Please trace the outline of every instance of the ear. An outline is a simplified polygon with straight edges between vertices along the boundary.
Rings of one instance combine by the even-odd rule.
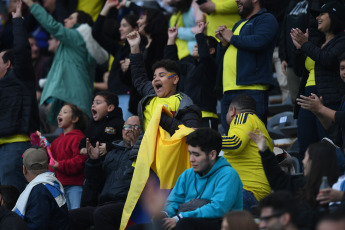
[[[214,48],[210,48],[209,51],[210,55],[213,55],[216,51],[216,49]]]
[[[11,61],[9,60],[5,63],[3,64],[5,64],[5,68],[8,69],[11,67]]]
[[[216,159],[218,155],[217,151],[216,150],[212,150],[209,154],[210,160],[212,160],[212,161]]]
[[[107,111],[110,112],[114,110],[115,108],[116,107],[112,104],[110,105],[108,105]]]
[[[72,123],[74,124],[78,122],[79,121],[79,117],[74,117],[76,118],[72,119]]]
[[[289,213],[284,213],[280,218],[282,225],[285,226],[289,224],[291,219],[291,217]]]
[[[23,167],[23,174],[24,176],[27,175],[28,172],[24,164]]]
[[[175,76],[173,81],[174,85],[177,85],[179,81],[179,76],[177,75]]]

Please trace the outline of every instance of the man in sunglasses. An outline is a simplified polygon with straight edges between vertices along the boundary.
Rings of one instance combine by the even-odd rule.
[[[119,229],[123,209],[134,171],[131,160],[129,160],[129,154],[132,148],[139,136],[141,127],[138,116],[133,116],[128,118],[123,127],[122,132],[123,141],[114,141],[112,150],[105,155],[104,160],[100,159],[99,145],[99,141],[94,148],[87,139],[86,145],[88,150],[89,158],[86,162],[85,167],[85,176],[86,178],[84,187],[87,187],[88,191],[96,191],[92,200],[99,200],[93,207],[90,206],[72,210],[69,212],[70,218],[70,229],[88,229],[91,225],[98,229]]]
[[[259,204],[260,212],[260,219],[259,228],[265,230],[297,230],[298,203],[296,199],[289,192],[285,191],[278,191],[267,196],[262,199]]]

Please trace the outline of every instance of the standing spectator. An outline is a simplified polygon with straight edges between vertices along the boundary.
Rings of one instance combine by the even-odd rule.
[[[34,132],[39,129],[39,119],[37,102],[35,92],[35,76],[31,60],[31,50],[27,34],[24,27],[24,21],[21,16],[21,1],[18,1],[16,10],[13,14],[13,26],[14,46],[13,50],[5,50],[0,53],[0,117],[0,185],[14,185],[20,192],[23,191],[27,182],[22,173],[22,155],[25,150],[30,147],[30,133]]]
[[[24,219],[29,229],[45,230],[50,229],[63,230],[68,228],[68,212],[63,187],[54,175],[54,173],[48,171],[48,155],[44,148],[37,149],[33,148],[30,148],[23,153],[23,174],[29,183],[18,199],[16,204],[13,209],[18,215]]]
[[[48,75],[46,83],[42,93],[41,104],[52,98],[53,100],[51,109],[48,116],[56,123],[56,117],[62,106],[62,101],[77,105],[86,114],[90,117],[91,100],[93,92],[93,87],[96,63],[101,64],[108,60],[108,55],[106,51],[100,47],[96,41],[91,37],[91,27],[93,23],[91,17],[82,11],[78,11],[70,15],[70,17],[65,19],[65,27],[53,19],[39,4],[35,3],[31,0],[23,1],[30,7],[30,11],[40,24],[53,36],[61,42],[57,51],[50,71]]]
[[[313,16],[318,20],[318,30],[325,35],[322,45],[318,46],[308,40],[309,32],[304,33],[299,29],[292,29],[291,36],[296,49],[300,50],[302,55],[306,54],[305,65],[306,71],[301,81],[300,86],[299,95],[303,95],[309,97],[313,93],[319,97],[322,96],[324,105],[334,110],[338,107],[342,97],[345,93],[345,83],[339,77],[339,68],[338,59],[341,54],[345,52],[345,34],[344,30],[345,12],[345,5],[334,1],[325,4],[317,10],[312,11]],[[303,160],[304,153],[310,144],[320,140],[328,134],[315,115],[310,111],[300,108],[296,106],[296,113],[298,116],[298,132],[299,154],[300,160]]]
[[[57,178],[64,187],[65,194],[67,205],[69,210],[79,208],[82,194],[82,187],[85,179],[84,172],[85,160],[86,162],[88,156],[80,155],[79,144],[85,133],[87,125],[87,121],[82,111],[77,106],[70,104],[65,104],[62,108],[57,118],[59,128],[63,128],[63,131],[58,138],[54,140],[51,146],[52,153],[55,164],[51,166],[52,171],[54,171]]]
[[[242,18],[233,28],[232,31],[223,26],[217,27],[216,36],[221,42],[219,46],[218,56],[223,59],[222,81],[223,83],[223,96],[221,104],[221,122],[226,133],[229,127],[226,121],[226,113],[233,98],[238,95],[247,94],[251,96],[256,100],[257,108],[257,115],[266,125],[268,112],[268,89],[273,85],[272,68],[272,58],[275,45],[278,34],[278,24],[275,18],[272,14],[268,13],[266,9],[262,7],[263,0],[238,0],[237,2],[239,13]]]

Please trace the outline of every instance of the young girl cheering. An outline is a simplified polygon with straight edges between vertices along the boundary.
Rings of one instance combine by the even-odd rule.
[[[70,104],[65,104],[60,111],[57,117],[58,126],[63,129],[63,133],[60,134],[58,138],[54,140],[51,146],[53,158],[55,164],[49,169],[55,172],[57,179],[61,182],[64,187],[67,204],[69,210],[81,207],[80,203],[82,191],[82,187],[84,180],[84,167],[87,156],[79,154],[79,142],[84,136],[84,131],[86,130],[87,122],[83,113],[77,106]]]

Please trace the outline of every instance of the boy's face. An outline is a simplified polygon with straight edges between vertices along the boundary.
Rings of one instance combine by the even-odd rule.
[[[340,63],[340,75],[341,79],[345,82],[345,60],[342,60]]]
[[[175,73],[168,72],[165,68],[161,67],[155,70],[152,82],[152,84],[156,93],[158,97],[163,98],[167,98],[175,94],[176,92],[176,87],[179,80],[179,76]]]
[[[103,96],[97,95],[94,99],[91,109],[93,119],[96,121],[102,120],[105,116],[107,116],[109,112],[110,112],[114,109],[114,105],[108,105]]]

